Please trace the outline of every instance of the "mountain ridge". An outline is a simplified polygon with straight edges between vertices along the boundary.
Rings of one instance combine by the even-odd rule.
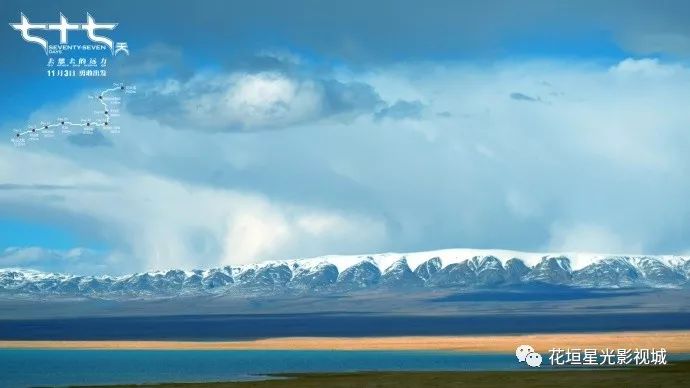
[[[579,253],[540,253],[498,250],[451,249],[408,253],[383,253],[367,255],[333,255],[302,259],[274,260],[239,266],[226,266],[201,270],[187,270],[175,269],[137,273],[118,276],[85,276],[43,272],[29,269],[13,268],[0,269],[0,296],[18,297],[73,296],[104,298],[142,298],[205,294],[242,295],[269,295],[288,292],[347,292],[366,289],[411,290],[419,287],[436,288],[492,288],[510,285],[538,284],[542,283],[587,288],[669,287],[682,288],[690,287],[690,257],[667,255],[614,255]]]

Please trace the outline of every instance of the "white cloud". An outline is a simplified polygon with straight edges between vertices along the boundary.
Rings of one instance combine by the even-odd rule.
[[[567,226],[556,224],[551,227],[551,235],[547,250],[553,252],[590,252],[614,254],[639,254],[644,252],[639,244],[633,241],[625,241],[617,234],[604,226],[593,224],[579,224]]]
[[[151,117],[175,128],[185,127],[199,130],[224,131],[243,131],[247,132],[265,129],[279,129],[335,116],[353,117],[363,113],[372,113],[383,103],[373,89],[362,83],[345,83],[332,79],[308,78],[281,71],[237,72],[223,74],[200,74],[184,82],[170,80],[149,85],[144,92],[131,107],[132,111],[143,116]]]
[[[259,73],[257,74],[239,74],[233,75],[224,80],[215,80],[225,87],[216,93],[204,94],[201,98],[185,101],[187,105],[185,109],[189,115],[190,120],[198,122],[206,122],[210,126],[222,127],[228,123],[235,123],[250,128],[270,126],[279,127],[316,117],[321,112],[321,97],[320,92],[315,84],[309,81],[299,82],[278,73]],[[208,120],[217,120],[216,125]]]
[[[318,209],[271,200],[265,196],[236,190],[218,189],[195,185],[136,171],[121,170],[115,175],[109,175],[56,156],[48,156],[0,146],[0,159],[7,162],[0,165],[0,180],[14,182],[22,185],[20,190],[0,190],[0,203],[18,208],[27,208],[36,213],[54,213],[80,215],[93,222],[92,227],[100,230],[97,234],[130,261],[116,263],[121,268],[135,270],[177,267],[183,268],[252,262],[269,257],[296,254],[319,254],[328,245],[338,249],[363,245],[373,248],[386,237],[385,227],[376,219],[352,215],[346,216],[327,209]],[[46,197],[44,189],[35,189],[44,185],[55,185],[56,182],[69,188],[58,192],[52,197]],[[17,165],[27,166],[29,170],[10,168]],[[29,265],[39,260],[35,258],[24,262]]]
[[[690,178],[689,174],[690,120],[688,112],[690,68],[657,60],[626,60],[612,67],[588,62],[509,62],[480,67],[465,63],[416,63],[380,68],[367,74],[350,73],[342,85],[367,84],[390,100],[420,100],[433,112],[451,112],[443,118],[428,114],[416,120],[378,120],[362,114],[346,125],[327,120],[307,120],[325,102],[316,81],[298,77],[232,73],[218,76],[223,87],[199,97],[218,96],[205,106],[213,110],[197,117],[207,123],[239,119],[245,123],[293,126],[294,130],[237,134],[173,129],[166,124],[125,112],[118,120],[123,129],[121,135],[109,136],[114,146],[96,149],[76,147],[59,139],[42,141],[20,150],[0,145],[0,182],[15,185],[13,190],[0,190],[0,205],[21,215],[59,221],[66,229],[87,234],[140,261],[128,263],[132,270],[175,266],[190,267],[254,261],[263,258],[389,250],[402,251],[449,247],[485,247],[531,250],[595,250],[660,253],[684,252],[688,250]],[[81,95],[67,105],[37,111],[32,120],[91,109]],[[161,95],[199,89],[173,81],[160,84]],[[512,92],[539,97],[543,103],[528,103],[510,98]],[[36,185],[76,186],[77,190],[39,190]],[[196,101],[192,92],[183,99],[190,109]]]

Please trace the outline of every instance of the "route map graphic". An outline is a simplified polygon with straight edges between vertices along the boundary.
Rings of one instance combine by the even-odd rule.
[[[93,112],[93,117],[97,117],[96,119],[88,118],[82,118],[76,121],[64,116],[51,121],[41,121],[39,125],[30,125],[24,130],[15,129],[11,141],[18,147],[24,146],[31,142],[35,142],[43,138],[50,138],[55,137],[57,129],[60,134],[68,135],[75,134],[91,135],[99,130],[112,134],[116,134],[120,132],[120,127],[116,124],[115,120],[120,114],[120,109],[122,102],[122,97],[127,94],[132,94],[136,93],[136,86],[122,83],[116,83],[112,86],[94,95],[89,95],[88,98],[97,101],[99,109]]]

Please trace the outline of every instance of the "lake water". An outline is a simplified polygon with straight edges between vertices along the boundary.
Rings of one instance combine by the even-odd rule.
[[[485,314],[473,316],[425,316],[362,314],[268,314],[246,315],[195,315],[161,316],[0,320],[0,339],[9,340],[234,340],[279,337],[366,337],[389,336],[453,335],[582,332],[657,330],[679,330],[690,329],[690,312],[636,314],[632,313],[590,314],[526,315]]]
[[[509,370],[525,367],[517,363],[513,355],[477,354],[450,352],[382,351],[237,351],[215,350],[211,351],[105,350],[28,350],[0,349],[0,388],[20,388],[40,386],[91,385],[104,384],[164,382],[201,382],[239,380],[259,378],[264,374],[282,372],[334,372],[374,370],[383,371],[397,371],[410,370],[423,371],[446,370]]]
[[[494,354],[427,351],[316,351],[212,350],[200,351],[178,350],[51,350],[0,349],[0,388],[53,387],[76,385],[134,384],[172,382],[205,382],[262,379],[270,378],[266,374],[285,372],[342,372],[365,371],[442,371],[535,370],[517,362],[513,354]],[[690,354],[668,355],[669,360],[690,360]],[[552,369],[547,364],[538,370]]]

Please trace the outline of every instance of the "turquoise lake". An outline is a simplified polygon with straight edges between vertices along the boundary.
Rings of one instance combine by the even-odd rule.
[[[285,372],[339,372],[362,371],[438,371],[529,370],[526,365],[518,363],[512,354],[486,354],[428,351],[305,351],[221,350],[200,351],[178,350],[51,350],[0,349],[0,388],[55,387],[78,385],[136,384],[170,382],[206,382],[257,379],[265,379],[267,374]],[[690,355],[669,355],[669,360],[680,359],[690,359]],[[550,370],[549,366],[545,365],[539,370]]]
[[[19,388],[41,386],[92,385],[101,384],[169,382],[199,382],[241,380],[259,378],[264,374],[280,372],[307,372],[383,370],[388,371],[416,370],[420,371],[449,370],[506,370],[522,368],[513,355],[473,354],[450,352],[386,351],[235,351],[215,350],[211,351],[105,350],[26,350],[0,349],[0,387],[5,388]]]

